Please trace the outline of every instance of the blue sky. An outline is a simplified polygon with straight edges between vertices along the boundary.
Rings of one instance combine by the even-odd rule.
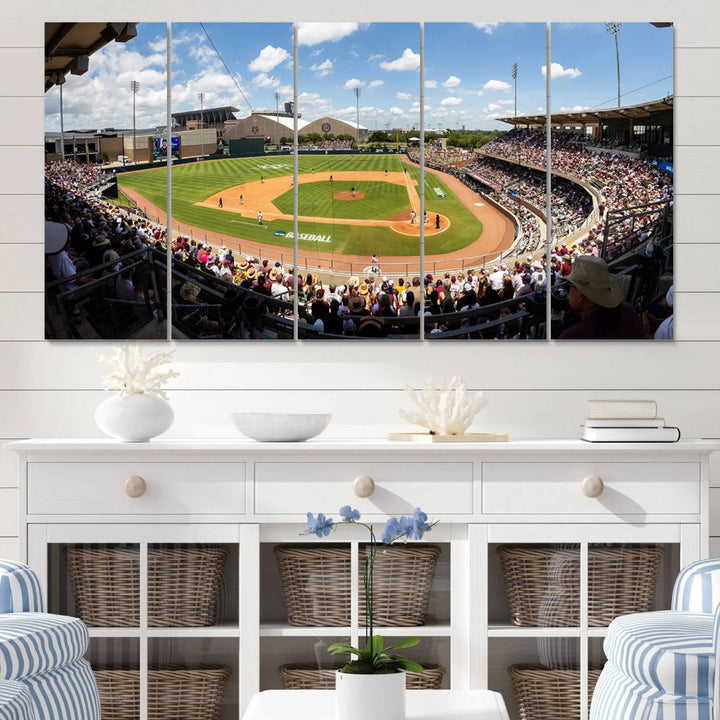
[[[300,23],[299,28],[299,110],[307,121],[326,115],[355,121],[355,87],[360,88],[360,123],[369,129],[419,126],[419,25],[415,23]],[[518,62],[518,114],[545,112],[545,25],[541,23],[426,23],[425,28],[425,96],[427,128],[507,128],[496,119],[513,113],[512,63]],[[276,91],[281,103],[292,98],[292,25],[288,23],[209,23],[204,30],[199,23],[173,24],[173,110],[180,111],[198,108],[197,92],[205,93],[204,106],[235,105],[241,118],[253,110],[274,109]],[[126,44],[112,43],[91,57],[88,74],[69,78],[64,88],[65,127],[128,127],[132,124],[130,79],[141,81],[137,102],[137,127],[162,125],[165,117],[165,24],[139,23],[137,38]],[[617,87],[614,40],[602,23],[552,25],[552,107],[553,111],[616,106]],[[633,104],[663,97],[673,90],[673,29],[658,29],[647,23],[624,23],[619,34],[623,104]],[[46,129],[59,129],[57,88],[46,93]],[[232,73],[231,78],[211,44],[211,39]]]

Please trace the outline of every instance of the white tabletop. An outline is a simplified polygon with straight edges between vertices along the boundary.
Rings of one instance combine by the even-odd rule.
[[[489,691],[474,690],[466,691],[443,690],[412,690],[407,692],[406,707],[406,720],[510,720],[501,694]],[[244,715],[242,720],[335,720],[334,692],[329,690],[267,690],[254,695]]]

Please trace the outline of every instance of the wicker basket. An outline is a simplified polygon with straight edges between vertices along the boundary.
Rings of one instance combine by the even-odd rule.
[[[298,690],[313,689],[335,689],[335,673],[341,666],[320,669],[314,664],[285,664],[278,668],[284,689]],[[440,689],[445,672],[444,666],[423,663],[424,673],[406,672],[406,689]]]
[[[180,668],[152,669],[148,670],[148,717],[154,720],[216,720],[221,716],[226,683],[232,671],[228,666],[208,666],[190,669]],[[140,670],[99,669],[93,671],[97,682],[103,720],[140,720]]]
[[[350,547],[294,545],[278,545],[274,549],[281,577],[289,624],[303,626],[348,626],[350,622]],[[441,551],[437,545],[422,544],[384,547],[376,556],[374,570],[374,624],[378,626],[410,626],[423,625],[437,561]],[[359,622],[365,624],[364,607],[360,607]]]
[[[224,545],[151,545],[148,550],[148,625],[152,627],[193,626],[209,626],[215,624],[219,594],[229,549]],[[137,627],[139,623],[139,550],[137,546],[67,546],[67,564],[78,615],[88,626],[121,627]]]
[[[511,679],[518,708],[518,720],[580,720],[580,670],[565,670],[547,669],[539,665],[511,665],[507,671]],[[590,706],[593,691],[602,670],[590,668],[588,672],[588,711]]]
[[[580,564],[580,549],[545,545],[502,545],[497,548],[501,563],[513,625],[550,627],[579,626]],[[590,547],[588,553],[588,621],[590,626],[597,627],[607,626],[617,616],[650,610],[663,551],[660,545],[624,545],[604,547]]]

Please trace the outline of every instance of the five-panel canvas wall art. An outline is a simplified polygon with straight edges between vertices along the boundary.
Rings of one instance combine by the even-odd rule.
[[[673,29],[670,23],[134,23],[47,23],[45,30],[45,335],[47,339],[364,340],[671,340],[673,336]]]

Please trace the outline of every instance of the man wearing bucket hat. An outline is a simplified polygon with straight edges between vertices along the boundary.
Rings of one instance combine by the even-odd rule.
[[[623,293],[620,283],[610,272],[605,261],[591,255],[583,255],[576,259],[567,280],[570,286],[568,297],[570,308],[581,317],[580,322],[566,329],[560,334],[559,339],[644,339],[646,335],[639,315],[631,305],[622,299]]]

